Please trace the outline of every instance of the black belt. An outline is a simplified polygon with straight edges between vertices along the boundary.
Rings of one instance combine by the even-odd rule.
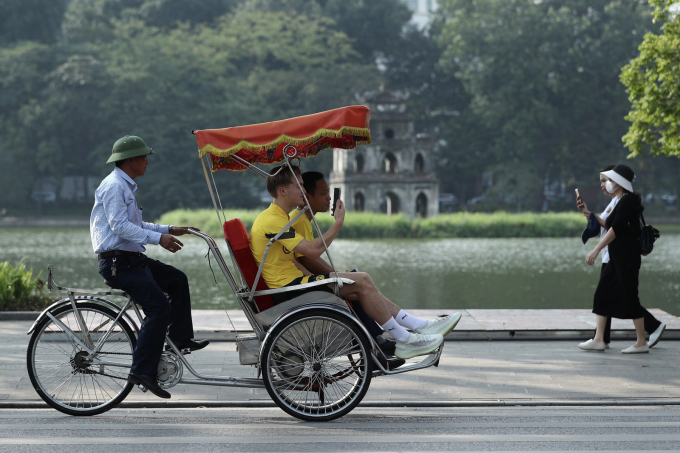
[[[99,260],[118,256],[133,256],[140,257],[145,255],[141,252],[134,252],[118,250],[114,250],[112,251],[108,251],[98,254],[98,258],[101,259]]]

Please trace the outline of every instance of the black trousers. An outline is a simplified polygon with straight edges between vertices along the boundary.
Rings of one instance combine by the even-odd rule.
[[[113,257],[99,260],[99,274],[116,288],[125,291],[144,310],[145,318],[141,326],[133,356],[131,372],[136,374],[156,376],[159,362],[164,346],[166,331],[174,342],[181,341],[193,338],[193,329],[189,288],[187,277],[182,271],[161,262],[142,255],[138,257],[134,256],[115,256],[116,276],[112,275]]]
[[[656,330],[662,323],[657,319],[642,306],[643,314],[645,331],[650,334]],[[611,319],[612,318],[608,317],[606,322],[604,334],[604,343],[610,343],[611,327]],[[601,272],[605,269],[606,264],[602,264]]]

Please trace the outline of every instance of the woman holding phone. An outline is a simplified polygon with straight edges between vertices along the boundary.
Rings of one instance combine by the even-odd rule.
[[[635,174],[629,167],[619,164],[612,169],[601,172],[606,191],[613,196],[612,202],[614,206],[604,220],[604,227],[607,231],[593,250],[586,258],[587,265],[593,265],[596,258],[607,246],[609,261],[604,265],[594,297],[593,311],[597,316],[596,321],[597,325],[595,337],[578,345],[581,349],[592,351],[605,351],[604,333],[607,318],[633,319],[637,340],[634,345],[621,351],[625,353],[648,353],[649,349],[644,334],[644,309],[640,304],[638,294],[638,282],[641,259],[639,242],[640,232],[640,215],[643,209],[639,194],[633,192],[632,183]],[[587,210],[583,202],[584,215]]]

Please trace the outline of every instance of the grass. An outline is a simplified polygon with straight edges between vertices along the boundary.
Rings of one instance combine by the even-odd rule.
[[[402,215],[388,216],[383,214],[349,212],[346,216],[345,222],[339,237],[346,238],[412,238],[495,237],[578,237],[587,224],[581,213],[508,213],[504,212],[488,213],[465,213],[447,214],[429,218],[412,220]],[[158,221],[159,223],[197,227],[214,237],[222,234],[214,210],[202,209],[200,210],[177,210],[164,214]],[[260,210],[225,210],[227,219],[240,218],[249,230]],[[322,231],[328,230],[334,219],[326,212],[316,216]]]
[[[53,300],[44,294],[44,289],[45,283],[39,279],[41,272],[35,277],[33,270],[27,268],[23,262],[13,266],[8,262],[0,262],[0,311],[42,311]]]

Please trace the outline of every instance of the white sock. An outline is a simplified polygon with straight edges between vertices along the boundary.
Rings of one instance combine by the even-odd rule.
[[[387,332],[397,340],[402,342],[408,340],[410,333],[403,328],[403,327],[398,324],[394,318],[390,317],[390,319],[386,323],[382,325],[383,329]]]
[[[404,310],[400,310],[395,319],[399,325],[412,330],[424,327],[427,325],[427,321],[407,314]]]

